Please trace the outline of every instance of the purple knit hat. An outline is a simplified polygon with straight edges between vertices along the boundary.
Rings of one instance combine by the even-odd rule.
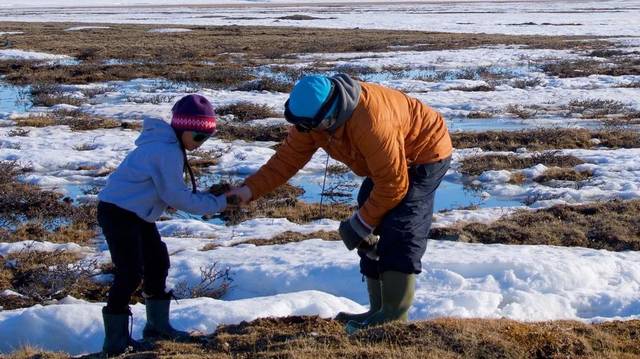
[[[203,96],[195,94],[190,94],[180,99],[172,108],[172,116],[171,125],[175,130],[182,131],[195,131],[210,134],[216,133],[216,116],[213,107],[209,101]]]

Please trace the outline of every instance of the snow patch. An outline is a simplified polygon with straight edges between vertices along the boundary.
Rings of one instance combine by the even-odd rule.
[[[105,303],[75,303],[45,306],[36,305],[30,308],[7,311],[0,311],[0,352],[8,353],[23,346],[28,345],[53,351],[63,351],[73,355],[100,352],[104,335],[101,310]],[[225,301],[208,298],[186,299],[172,304],[171,319],[173,325],[179,330],[196,331],[208,334],[214,332],[218,325],[238,323],[264,317],[279,317],[299,315],[319,315],[326,318],[334,316],[341,311],[362,311],[366,309],[346,298],[341,298],[317,291],[304,291],[302,292],[233,301]],[[140,339],[146,319],[145,308],[141,303],[131,307],[134,319],[133,328],[133,339]]]
[[[53,54],[40,52],[20,50],[14,49],[7,49],[3,50],[0,50],[0,60],[73,60],[73,57],[65,55]]]
[[[110,27],[106,26],[78,26],[76,27],[71,27],[64,30],[67,31],[77,31],[93,29],[110,29]]]
[[[27,241],[16,242],[6,243],[0,242],[0,255],[5,256],[9,254],[24,251],[52,252],[56,251],[79,252],[87,250],[88,249],[75,243],[53,243],[49,242]]]
[[[148,32],[153,33],[176,33],[189,32],[193,31],[191,29],[183,28],[162,28],[158,29],[153,29],[148,31]]]

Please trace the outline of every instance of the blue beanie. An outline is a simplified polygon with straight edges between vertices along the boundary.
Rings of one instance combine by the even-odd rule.
[[[305,117],[313,118],[320,109],[331,93],[332,83],[328,77],[319,75],[312,75],[304,77],[297,82],[291,92],[289,98],[289,109],[294,116]],[[334,104],[332,109],[326,114],[329,115],[334,111],[336,104]]]

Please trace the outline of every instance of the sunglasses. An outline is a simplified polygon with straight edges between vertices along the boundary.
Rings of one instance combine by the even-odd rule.
[[[320,125],[321,122],[327,117],[328,113],[332,108],[334,103],[338,96],[339,91],[335,90],[335,86],[334,81],[336,80],[331,79],[331,87],[329,95],[316,114],[313,118],[296,116],[291,111],[289,107],[289,99],[284,103],[285,111],[284,113],[286,121],[294,125],[301,132],[309,132]]]
[[[199,132],[193,132],[193,137],[192,137],[195,142],[203,142],[207,140],[208,138],[212,136],[212,134]]]

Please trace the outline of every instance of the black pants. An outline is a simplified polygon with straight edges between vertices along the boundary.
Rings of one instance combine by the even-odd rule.
[[[379,260],[375,261],[366,256],[364,252],[357,252],[361,259],[360,264],[361,274],[378,280],[380,273],[391,270],[411,274],[418,274],[422,271],[421,259],[426,251],[429,231],[431,226],[433,213],[435,192],[450,166],[451,159],[447,158],[435,163],[417,165],[409,168],[409,189],[403,200],[385,215],[375,232],[380,238],[377,249]],[[367,177],[363,182],[358,194],[358,203],[360,207],[364,204],[373,188],[373,181]]]
[[[165,291],[166,280],[170,264],[166,244],[162,242],[155,223],[150,223],[143,220],[134,213],[109,203],[102,202],[98,203],[98,222],[106,238],[111,256],[115,269],[115,278],[108,295],[107,310],[112,313],[126,313],[132,295],[143,281],[143,289],[146,294],[157,296],[163,295]]]

